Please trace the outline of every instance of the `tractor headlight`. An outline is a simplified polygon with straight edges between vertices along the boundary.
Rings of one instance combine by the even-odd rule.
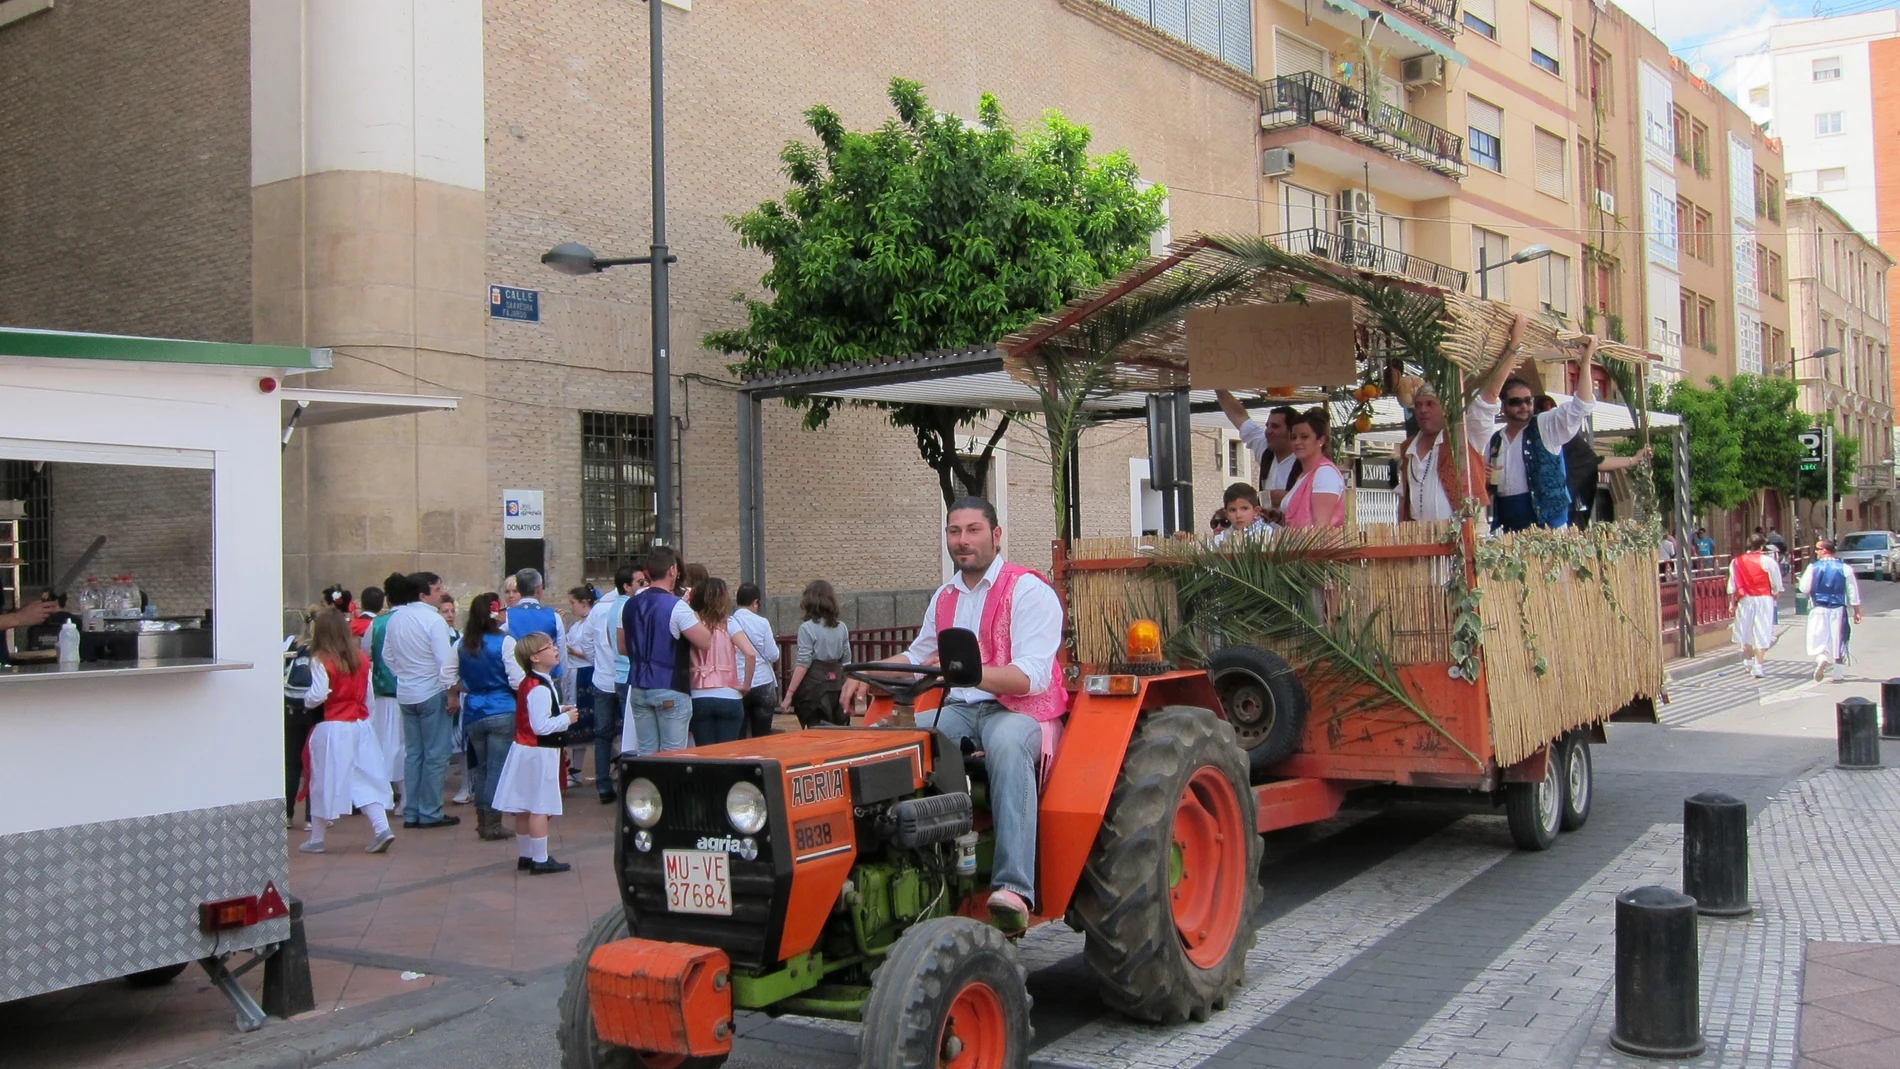
[[[642,828],[651,828],[661,819],[663,808],[661,796],[657,786],[643,776],[630,781],[625,792],[625,805],[628,815],[636,825]]]
[[[726,807],[729,820],[734,829],[744,835],[755,835],[767,824],[767,805],[763,791],[751,782],[741,781],[733,785],[727,794]]]

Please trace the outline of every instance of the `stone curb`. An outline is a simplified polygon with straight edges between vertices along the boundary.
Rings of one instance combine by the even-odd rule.
[[[435,988],[398,996],[341,1013],[311,1013],[286,1022],[271,1021],[263,1028],[216,1048],[167,1064],[163,1069],[306,1069],[431,1028],[483,1009],[501,994],[519,983],[499,977],[492,981],[453,981]]]
[[[1743,660],[1742,647],[1737,644],[1731,644],[1719,652],[1697,657],[1682,663],[1666,667],[1667,682],[1676,683],[1740,664]],[[1789,631],[1794,629],[1794,624],[1783,623],[1776,626],[1775,637],[1777,642]]]

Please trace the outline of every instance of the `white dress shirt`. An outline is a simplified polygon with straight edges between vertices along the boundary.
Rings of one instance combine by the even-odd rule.
[[[1291,471],[1297,460],[1290,451],[1285,457],[1272,458],[1267,443],[1265,427],[1260,421],[1248,420],[1243,423],[1238,432],[1241,439],[1249,448],[1257,463],[1267,465],[1265,484],[1262,489],[1273,491],[1283,491],[1289,489]]]
[[[605,673],[610,674],[615,670],[614,651],[610,644],[610,626],[620,607],[621,595],[616,593],[601,595],[582,623],[575,628],[577,634],[571,639],[573,646],[583,652],[596,677],[595,689],[612,689],[602,686],[598,680]]]
[[[449,626],[435,606],[419,601],[397,607],[385,625],[382,661],[397,678],[397,700],[400,705],[420,703],[455,686],[459,679],[459,663],[454,650]]]
[[[1445,448],[1446,434],[1441,431],[1424,457],[1417,453],[1418,440],[1402,457],[1406,479],[1405,488],[1409,501],[1411,519],[1423,521],[1443,521],[1455,518],[1455,510],[1445,492],[1439,467],[1448,462]],[[1463,417],[1465,441],[1482,454],[1487,445],[1496,415],[1496,406],[1484,411],[1478,407],[1482,402],[1475,398]]]
[[[738,608],[731,617],[751,642],[757,655],[751,687],[757,688],[776,685],[776,677],[772,666],[780,659],[780,649],[769,623],[765,618],[745,608]]]
[[[1011,646],[1009,663],[1027,675],[1030,694],[1039,694],[1049,687],[1061,639],[1062,607],[1054,589],[1036,575],[1023,575],[1016,583],[1011,593],[1010,620]],[[1005,561],[999,555],[973,589],[965,585],[965,577],[959,572],[950,584],[940,589],[928,605],[918,635],[904,655],[912,664],[924,664],[937,653],[937,602],[944,596],[956,597],[952,624],[981,634],[982,609]],[[994,694],[972,687],[949,690],[948,699],[953,702],[972,703],[997,700]]]
[[[1574,396],[1536,417],[1543,446],[1551,454],[1560,455],[1565,444],[1578,433],[1588,421],[1595,403]],[[1496,459],[1501,468],[1497,490],[1499,496],[1511,496],[1530,492],[1521,446],[1507,428]],[[1501,402],[1488,402],[1480,395],[1470,401],[1467,413],[1467,428],[1482,427],[1482,432],[1471,438],[1488,462],[1493,425],[1501,408]]]

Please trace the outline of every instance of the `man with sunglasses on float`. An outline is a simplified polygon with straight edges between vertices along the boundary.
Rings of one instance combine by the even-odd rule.
[[[1562,448],[1589,420],[1596,400],[1591,366],[1598,340],[1592,335],[1585,343],[1576,395],[1541,414],[1534,414],[1535,391],[1528,381],[1512,374],[1522,359],[1522,344],[1511,345],[1470,403],[1472,422],[1485,424],[1496,418],[1501,408],[1505,424],[1491,435],[1485,455],[1491,485],[1492,531],[1519,531],[1536,525],[1554,528],[1569,526],[1571,502]],[[1520,314],[1512,334],[1521,335],[1523,318]]]

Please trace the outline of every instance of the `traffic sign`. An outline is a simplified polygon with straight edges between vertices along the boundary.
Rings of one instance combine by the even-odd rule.
[[[1812,472],[1820,469],[1824,462],[1825,438],[1824,428],[1814,427],[1797,435],[1804,449],[1804,453],[1801,463],[1801,472]]]

